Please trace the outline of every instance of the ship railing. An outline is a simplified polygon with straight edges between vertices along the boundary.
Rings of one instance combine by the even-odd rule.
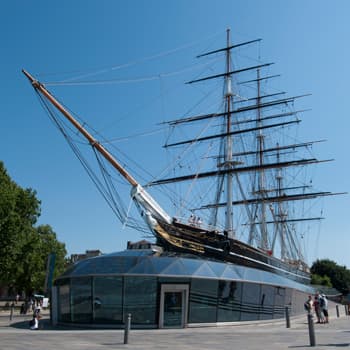
[[[192,227],[203,229],[203,230],[213,232],[220,233],[215,226],[207,224],[204,222],[199,218],[195,216],[187,218],[181,217],[174,217],[174,221],[175,221],[181,224],[185,225],[194,226]]]

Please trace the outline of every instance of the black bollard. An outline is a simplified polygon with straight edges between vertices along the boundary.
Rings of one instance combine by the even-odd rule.
[[[12,302],[10,309],[10,321],[12,321],[14,310],[14,305]]]
[[[131,324],[131,316],[130,312],[127,316],[125,324],[124,339],[124,344],[128,344],[128,340],[129,332]]]
[[[345,312],[345,316],[346,315],[350,314],[348,312],[348,306],[346,305],[344,305]]]
[[[285,310],[286,324],[286,328],[290,328],[290,322],[289,309],[287,305],[285,308]]]
[[[337,318],[341,317],[340,316],[339,311],[339,307],[340,306],[336,305],[336,310]]]
[[[311,313],[308,313],[307,317],[308,319],[308,325],[309,333],[310,345],[311,347],[315,346],[315,333],[314,328],[313,317]]]

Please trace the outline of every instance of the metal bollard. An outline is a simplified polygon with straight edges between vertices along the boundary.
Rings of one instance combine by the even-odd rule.
[[[285,310],[286,324],[286,328],[290,328],[290,322],[289,309],[287,305],[285,308]]]
[[[125,323],[124,340],[124,344],[128,344],[128,340],[129,332],[131,324],[131,315],[130,312],[127,316],[126,322]]]
[[[310,345],[311,347],[315,346],[315,333],[314,328],[313,317],[311,313],[308,313],[307,317],[308,319],[308,325],[309,333]]]
[[[345,316],[346,315],[350,314],[348,312],[348,306],[346,305],[344,305],[345,312]]]
[[[336,305],[336,310],[337,318],[341,317],[340,316],[339,311],[339,305]]]
[[[12,303],[10,310],[10,321],[12,321],[14,310],[14,306]]]

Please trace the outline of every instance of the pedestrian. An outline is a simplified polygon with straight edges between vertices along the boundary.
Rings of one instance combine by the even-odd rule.
[[[41,310],[40,306],[36,306],[33,313],[33,317],[34,317],[38,316],[40,319],[41,315]]]
[[[22,303],[21,306],[20,310],[20,314],[26,314],[26,310],[25,303]]]
[[[31,310],[30,300],[29,302],[28,298],[25,302],[25,310],[26,308],[25,313],[25,314]]]
[[[311,295],[309,295],[307,300],[305,301],[304,305],[304,309],[310,314],[312,313],[313,307],[313,300]]]
[[[322,309],[320,305],[320,297],[318,291],[315,295],[313,303],[314,308],[317,319],[317,323],[324,323],[324,319]]]
[[[188,222],[191,226],[195,226],[196,220],[196,218],[192,213],[189,218]]]
[[[325,318],[324,323],[329,323],[328,305],[328,301],[326,296],[324,295],[326,294],[321,294],[319,299],[320,305],[320,307]]]
[[[39,314],[36,315],[32,317],[34,318],[29,322],[30,328],[32,330],[38,330],[39,328]]]
[[[30,298],[29,303],[29,307],[32,311],[33,312],[35,308],[35,306],[34,302],[32,298]]]

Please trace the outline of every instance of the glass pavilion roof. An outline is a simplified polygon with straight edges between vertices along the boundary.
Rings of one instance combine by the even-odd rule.
[[[136,275],[164,277],[176,277],[199,278],[229,280],[267,284],[296,289],[309,293],[313,293],[313,287],[301,284],[279,275],[273,273],[233,264],[179,255],[175,256],[156,256],[153,250],[146,250],[133,249],[120,252],[108,254],[80,261],[75,264],[71,267],[62,275],[57,279],[88,276],[111,275]]]

